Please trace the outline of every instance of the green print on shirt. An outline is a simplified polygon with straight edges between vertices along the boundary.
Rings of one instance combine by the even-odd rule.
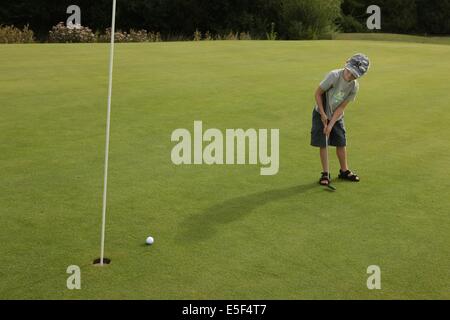
[[[339,91],[341,92],[337,92],[334,96],[333,94],[333,104],[335,105],[339,105],[343,102],[345,97],[345,92],[343,91]]]

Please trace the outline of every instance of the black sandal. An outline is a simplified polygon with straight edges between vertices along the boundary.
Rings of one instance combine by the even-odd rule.
[[[319,182],[320,185],[323,186],[329,186],[331,182],[331,176],[330,174],[326,172],[321,172],[322,176]]]
[[[345,180],[353,182],[360,182],[360,178],[355,174],[351,171],[349,170],[345,172],[341,170],[340,169],[339,179]]]

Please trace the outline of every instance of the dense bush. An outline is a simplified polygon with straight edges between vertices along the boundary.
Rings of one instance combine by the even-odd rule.
[[[94,34],[90,28],[82,26],[74,27],[67,27],[61,21],[59,24],[53,27],[49,34],[49,42],[56,43],[81,43],[104,42],[110,42],[111,36],[111,28],[107,28],[104,33],[97,32]],[[161,36],[159,32],[148,32],[145,30],[136,30],[132,29],[128,32],[124,32],[119,30],[115,32],[115,42],[157,42],[161,41]]]
[[[349,33],[363,33],[368,31],[365,25],[364,25],[354,17],[349,15],[342,15],[338,20],[337,25],[338,23],[339,30],[342,31]]]
[[[96,36],[90,28],[82,26],[72,27],[68,27],[64,25],[65,24],[61,22],[54,26],[49,33],[49,42],[56,43],[87,43],[96,41]]]
[[[127,41],[130,42],[145,42],[149,40],[148,37],[148,32],[145,30],[138,30],[136,31],[133,29],[132,28],[127,36]]]
[[[412,32],[416,31],[417,23],[417,13],[416,0],[379,0],[379,6],[383,7],[382,16],[382,32],[405,33]]]
[[[205,40],[203,41],[220,40],[251,40],[253,39],[249,32],[236,32],[230,31],[229,33],[223,34],[224,35],[218,34],[214,35],[208,31],[204,33],[204,34],[197,29],[194,33],[193,35],[193,39],[192,40],[196,41],[200,41]],[[185,39],[180,39],[183,40],[187,40]],[[191,39],[186,39],[189,40]]]
[[[439,35],[450,34],[450,0],[417,0],[418,24],[418,28],[420,32]]]
[[[382,32],[401,33],[450,34],[450,0],[272,0],[128,0],[117,2],[117,30],[131,30],[125,36],[123,32],[116,36],[122,41],[142,41],[145,35],[135,30],[158,30],[163,40],[190,40],[197,29],[202,35],[202,39],[212,39],[227,38],[231,30],[248,33],[252,39],[316,39],[333,32],[337,27],[344,32],[369,32],[366,27],[367,7],[375,3],[382,8]],[[34,0],[31,6],[29,0],[13,0],[0,6],[0,24],[13,25],[22,28],[29,24],[36,38],[44,42],[49,40],[49,30],[58,22],[67,19],[66,8],[74,2],[71,0]],[[82,23],[94,29],[98,37],[110,26],[111,20],[111,0],[76,0],[82,11]],[[78,41],[76,37],[58,29],[72,42]],[[90,42],[93,38],[91,32],[84,35]],[[52,37],[56,41],[60,41],[60,37]],[[158,38],[157,34],[153,33],[154,40]]]
[[[124,32],[120,30],[115,32],[115,42],[157,42],[162,41],[161,36],[159,32],[149,32],[143,29],[141,30],[136,30],[132,29],[128,32]],[[111,28],[107,28],[104,34],[97,34],[97,38],[98,42],[110,42],[111,38]]]
[[[375,3],[382,8],[382,28],[381,32],[415,34],[450,35],[450,0],[377,0]],[[339,24],[343,32],[352,32],[357,31],[360,24],[363,28],[358,32],[369,32],[365,26],[365,22],[367,18],[366,10],[369,5],[374,4],[374,0],[344,0],[341,7],[343,17],[339,20]]]
[[[281,0],[141,0],[117,1],[117,29],[126,30],[132,29],[137,30],[156,30],[160,32],[164,39],[173,39],[177,38],[190,39],[197,28],[203,33],[209,30],[210,34],[217,34],[226,35],[230,30],[249,31],[253,36],[264,37],[266,32],[270,32],[270,26],[272,22],[279,23]],[[65,21],[68,16],[65,11],[69,5],[73,4],[73,0],[34,0],[31,6],[29,0],[13,0],[0,7],[0,23],[22,26],[28,22],[41,41],[48,41],[48,31],[59,21]],[[77,0],[76,4],[82,9],[82,24],[90,27],[101,32],[110,26],[111,20],[111,0]]]
[[[289,39],[317,39],[325,37],[336,31],[335,21],[340,17],[340,10],[341,0],[283,0],[282,17],[285,33]]]
[[[34,42],[34,34],[32,30],[30,30],[28,26],[25,26],[22,30],[13,26],[4,26],[0,25],[0,43],[30,43]]]
[[[278,34],[275,30],[276,23],[275,25],[274,21],[272,24],[271,22],[271,28],[270,32],[267,32],[266,35],[266,39],[269,40],[277,40],[278,36]]]

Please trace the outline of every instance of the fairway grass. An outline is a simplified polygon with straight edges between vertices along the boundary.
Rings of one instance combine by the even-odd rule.
[[[272,42],[266,41],[217,41],[134,44],[117,44],[114,74],[106,255],[113,263],[105,268],[92,267],[92,261],[100,256],[101,205],[106,117],[108,48],[107,44],[65,45],[0,45],[0,171],[0,299],[357,299],[450,299],[450,200],[449,102],[450,46],[393,42],[359,41]],[[328,193],[317,184],[321,172],[317,151],[309,146],[313,92],[328,71],[342,66],[348,57],[359,51],[371,56],[373,65],[367,77],[361,80],[361,92],[346,114],[351,168],[362,177],[359,185],[334,181],[337,193]],[[271,177],[259,176],[259,166],[174,166],[171,162],[171,133],[178,128],[192,129],[195,120],[202,120],[206,128],[280,128],[280,173]],[[381,266],[382,290],[368,291],[366,269],[371,265]],[[81,266],[81,290],[66,289],[67,269],[71,265]],[[337,176],[338,164],[332,152],[332,176]],[[156,239],[150,248],[144,242],[149,234]]]
[[[450,45],[450,36],[444,37],[419,36],[413,35],[394,34],[384,33],[336,33],[333,37],[334,40],[357,40],[380,41],[403,42],[414,43],[433,44],[437,44]]]

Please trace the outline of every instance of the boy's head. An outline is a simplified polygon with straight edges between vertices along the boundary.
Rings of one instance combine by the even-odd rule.
[[[360,53],[351,57],[347,62],[345,68],[345,76],[347,81],[352,81],[361,77],[365,75],[369,69],[370,67],[370,59],[365,55]]]
[[[355,75],[346,68],[344,70],[344,74],[343,76],[345,80],[345,81],[350,82],[355,80],[358,78]]]

